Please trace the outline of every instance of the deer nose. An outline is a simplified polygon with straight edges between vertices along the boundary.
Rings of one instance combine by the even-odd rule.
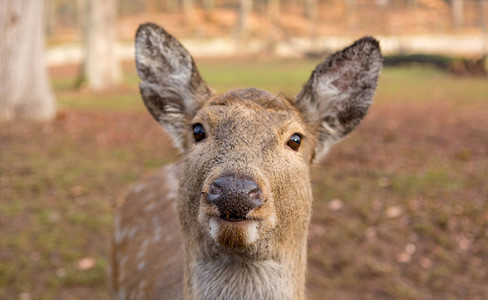
[[[247,177],[240,177],[233,175],[229,175],[227,176],[219,177],[210,185],[207,197],[207,201],[217,206],[221,218],[230,221],[238,221],[245,220],[247,213],[263,204],[262,192],[258,185],[251,179]]]

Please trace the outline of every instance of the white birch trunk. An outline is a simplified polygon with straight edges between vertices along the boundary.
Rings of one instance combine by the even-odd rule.
[[[106,89],[120,83],[122,76],[120,64],[119,60],[116,54],[116,46],[117,42],[116,35],[116,0],[86,0],[86,10],[84,34],[84,44],[85,56],[83,68],[83,76],[86,81],[88,88],[96,90]]]
[[[44,61],[44,47],[43,0],[0,0],[0,120],[27,119],[47,120],[53,117],[56,112],[56,103],[49,82]]]

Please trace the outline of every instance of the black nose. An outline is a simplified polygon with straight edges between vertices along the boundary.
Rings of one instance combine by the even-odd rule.
[[[251,179],[247,177],[240,177],[233,175],[228,175],[216,179],[210,186],[207,198],[208,202],[216,205],[220,213],[220,218],[230,221],[236,221],[245,220],[247,213],[263,204],[262,193],[258,185]]]

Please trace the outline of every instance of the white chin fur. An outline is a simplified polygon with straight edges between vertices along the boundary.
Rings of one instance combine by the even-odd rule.
[[[246,233],[246,241],[248,244],[252,244],[257,241],[257,240],[259,236],[258,229],[258,225],[256,221],[254,221],[249,225],[247,226]]]
[[[258,240],[259,236],[258,228],[259,226],[257,221],[250,221],[249,224],[243,225],[234,225],[239,226],[241,230],[245,230],[244,236],[246,240],[245,241],[248,245],[252,244]],[[216,217],[212,217],[209,221],[210,235],[216,242],[221,232],[221,228],[223,225],[220,223],[225,221],[220,220]]]
[[[217,240],[219,231],[219,225],[217,219],[216,221],[216,217],[212,217],[209,221],[210,233],[211,237],[215,240]]]

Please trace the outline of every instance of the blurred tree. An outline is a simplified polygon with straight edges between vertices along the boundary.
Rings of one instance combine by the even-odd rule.
[[[79,80],[79,85],[86,83],[89,88],[97,90],[107,88],[120,83],[122,76],[120,64],[116,54],[116,0],[85,0],[85,11],[84,30],[83,34],[84,38],[84,53],[85,53],[82,73]]]
[[[248,34],[249,26],[250,21],[249,21],[253,3],[252,0],[240,0],[239,13],[238,24],[237,29],[238,35],[242,37],[247,35]]]
[[[280,1],[278,0],[268,0],[268,16],[273,26],[279,27],[280,4]]]
[[[316,19],[317,13],[317,0],[306,0],[305,3],[305,15],[309,20]]]
[[[179,6],[178,0],[165,0],[164,3],[164,11],[169,12],[174,12],[178,10]]]
[[[346,0],[346,17],[348,25],[350,30],[356,30],[357,26],[357,19],[358,17],[357,12],[358,4],[358,0]]]
[[[185,21],[187,24],[192,23],[192,22],[194,18],[194,1],[192,0],[182,0],[182,5]]]
[[[215,1],[213,0],[202,0],[203,7],[206,11],[210,11],[210,10],[214,9],[215,5]]]
[[[453,27],[457,29],[458,29],[462,27],[464,22],[464,5],[463,0],[451,0],[451,7],[452,19]]]
[[[316,31],[317,25],[318,13],[317,0],[306,0],[306,9],[305,7],[306,16],[309,21],[309,35],[311,43],[313,48],[315,47],[314,43],[316,42],[317,34],[317,29]]]
[[[56,26],[57,24],[56,1],[54,0],[46,0],[45,3],[45,20],[46,32],[47,36],[53,36],[55,33]]]
[[[488,55],[488,40],[487,23],[486,18],[487,4],[488,0],[480,0],[478,1],[479,5],[479,19],[480,27],[482,31],[483,39],[483,53],[485,56]]]
[[[275,50],[278,40],[279,31],[281,30],[281,26],[279,18],[280,14],[280,0],[268,0],[268,17],[271,24],[270,29],[268,33],[267,40],[267,48],[271,53]]]
[[[2,0],[0,4],[0,119],[12,120],[17,118],[40,119],[50,119],[56,114],[56,103],[49,82],[44,62],[44,49],[43,0],[18,1]]]
[[[145,8],[146,12],[152,13],[157,12],[161,9],[161,6],[162,4],[160,0],[147,0],[146,3]]]

